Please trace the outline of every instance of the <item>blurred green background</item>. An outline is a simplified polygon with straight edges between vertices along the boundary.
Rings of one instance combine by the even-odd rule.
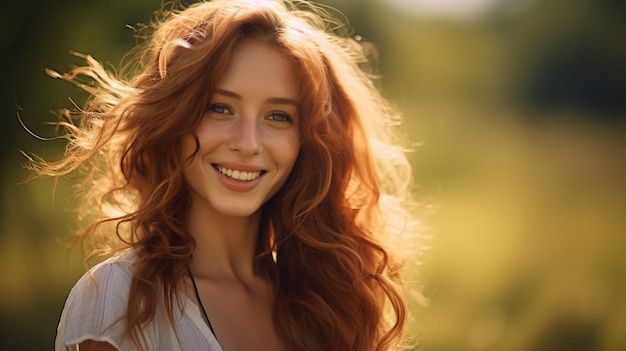
[[[610,0],[326,0],[349,18],[355,33],[374,43],[380,50],[381,89],[407,116],[402,131],[417,147],[410,157],[415,167],[418,197],[424,204],[421,215],[431,237],[420,243],[429,247],[412,275],[430,300],[427,308],[414,308],[415,329],[421,350],[626,350],[626,117],[626,1]],[[19,149],[54,158],[64,144],[38,141],[19,126],[16,111],[36,134],[52,136],[50,110],[71,106],[68,96],[80,102],[85,95],[72,86],[44,75],[45,66],[62,72],[81,62],[69,55],[70,50],[90,54],[115,66],[136,41],[125,25],[148,21],[160,0],[57,1],[25,0],[6,3],[0,13],[0,43],[4,81],[1,94],[4,136],[0,138],[2,163],[0,241],[0,350],[52,350],[56,326],[67,293],[82,271],[80,247],[67,256],[68,235],[73,229],[71,178],[60,180],[52,196],[53,180],[43,179],[24,185],[16,185],[27,176]]]

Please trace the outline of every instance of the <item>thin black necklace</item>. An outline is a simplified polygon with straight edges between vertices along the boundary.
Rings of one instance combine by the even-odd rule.
[[[189,267],[188,268],[188,273],[191,279],[195,294],[196,297],[202,311],[205,319],[211,331],[217,340],[217,338],[216,334],[209,319],[201,299],[199,295],[198,289],[194,278]]]

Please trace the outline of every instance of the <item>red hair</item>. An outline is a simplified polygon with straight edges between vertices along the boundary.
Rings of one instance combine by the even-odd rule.
[[[368,63],[369,47],[346,36],[331,33],[321,10],[311,7],[306,11],[274,1],[226,1],[196,4],[178,11],[163,11],[164,16],[155,22],[149,40],[139,47],[131,80],[116,78],[88,55],[87,64],[59,77],[82,86],[92,95],[77,125],[66,121],[68,145],[64,158],[53,164],[36,158],[31,165],[37,174],[59,175],[86,169],[84,213],[96,215],[77,238],[92,238],[91,256],[131,247],[137,254],[126,317],[127,333],[138,346],[142,344],[140,328],[154,317],[158,300],[164,296],[170,313],[196,244],[185,228],[182,219],[191,202],[181,173],[189,159],[180,158],[181,137],[192,133],[209,101],[211,88],[228,65],[233,46],[240,38],[253,37],[271,43],[294,62],[301,86],[300,107],[302,144],[296,165],[282,189],[264,205],[257,251],[257,265],[269,275],[277,293],[274,308],[274,326],[290,350],[389,350],[400,345],[406,323],[406,304],[399,272],[402,263],[392,243],[413,232],[409,212],[411,171],[403,149],[392,132],[397,116],[375,87],[371,76],[361,68]],[[114,224],[116,237],[102,227]]]

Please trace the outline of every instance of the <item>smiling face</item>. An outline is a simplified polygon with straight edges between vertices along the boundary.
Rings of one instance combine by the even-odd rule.
[[[203,118],[195,130],[199,143],[199,151],[183,172],[192,197],[192,205],[196,210],[209,211],[228,216],[243,217],[257,213],[261,206],[278,191],[285,182],[298,156],[300,143],[300,135],[298,125],[298,86],[293,64],[288,57],[264,41],[252,39],[244,39],[235,45],[228,68],[217,84]],[[190,135],[183,140],[182,155],[187,159],[195,149],[194,137]]]

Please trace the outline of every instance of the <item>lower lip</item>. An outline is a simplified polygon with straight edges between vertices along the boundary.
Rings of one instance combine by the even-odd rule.
[[[260,180],[263,175],[261,175],[255,179],[250,181],[241,181],[235,180],[223,174],[217,170],[214,170],[217,174],[218,179],[223,186],[228,189],[232,191],[239,192],[246,192],[251,190],[255,188],[260,182]]]

